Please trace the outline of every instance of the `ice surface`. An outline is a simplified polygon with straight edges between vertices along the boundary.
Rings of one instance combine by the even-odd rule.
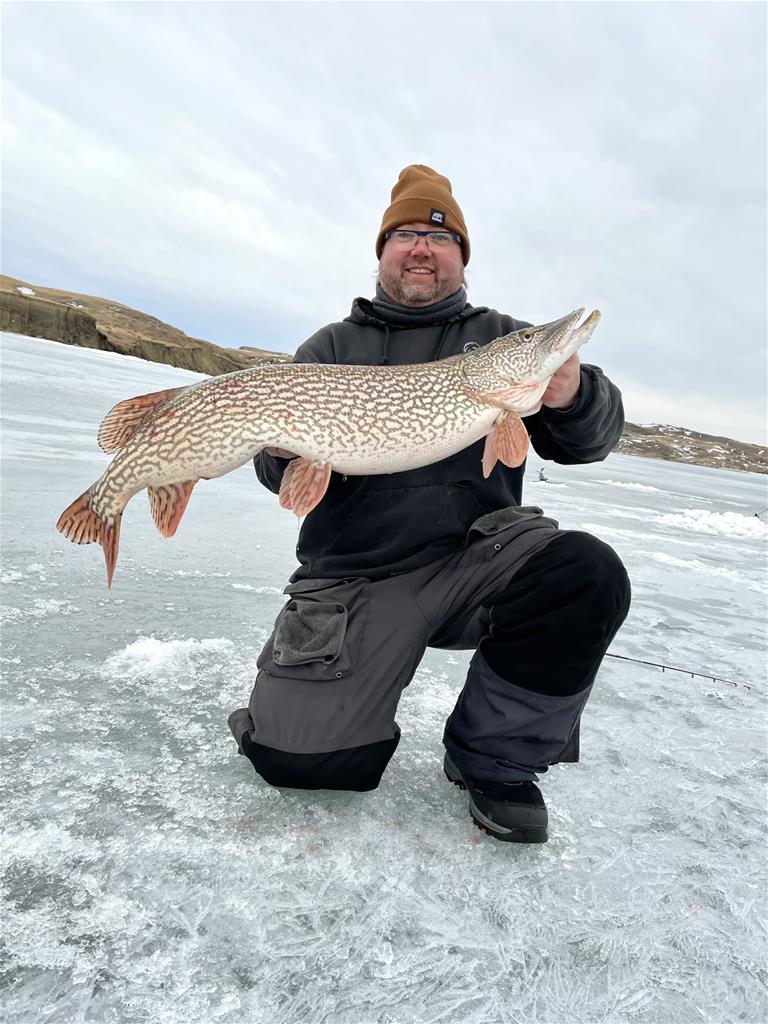
[[[635,602],[613,652],[700,670],[738,682],[737,687],[606,659],[584,718],[581,764],[555,767],[541,780],[552,818],[550,843],[532,849],[495,843],[472,828],[463,795],[441,776],[441,727],[461,687],[469,654],[429,651],[399,708],[403,741],[377,792],[368,795],[270,790],[235,751],[225,716],[248,699],[260,646],[270,632],[294,558],[297,524],[246,468],[197,487],[176,537],[166,541],[155,532],[143,494],[127,506],[114,589],[107,591],[101,549],[70,544],[53,528],[60,512],[96,478],[108,461],[95,444],[98,423],[117,400],[198,379],[193,373],[115,355],[4,334],[2,339],[3,783],[7,826],[2,858],[5,1022],[316,1024],[544,1024],[762,1022],[766,1021],[766,528],[766,477],[621,456],[584,467],[545,467],[551,483],[537,482],[539,459],[530,458],[525,497],[569,528],[589,529],[616,547],[631,573]]]

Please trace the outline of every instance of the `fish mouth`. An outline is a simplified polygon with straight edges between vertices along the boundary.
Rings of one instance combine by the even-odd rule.
[[[545,332],[549,340],[544,344],[551,354],[567,353],[566,359],[582,345],[587,342],[599,322],[601,315],[598,310],[593,310],[585,320],[579,325],[582,316],[585,311],[583,307],[557,320],[542,326],[541,330]]]
[[[601,318],[601,314],[599,310],[593,310],[581,324],[577,327],[575,322],[572,331],[571,340],[578,339],[578,343],[576,347],[579,347],[587,341],[595,329]],[[584,309],[578,311],[577,322]]]
[[[558,370],[591,336],[600,319],[600,312],[595,310],[580,324],[585,308],[580,308],[557,320],[536,329],[536,333],[544,336],[539,343],[539,365],[534,380],[543,382]]]
[[[557,320],[547,324],[541,325],[541,330],[546,331],[548,335],[551,335],[559,341],[564,337],[568,337],[570,332],[574,330],[585,310],[584,306]]]

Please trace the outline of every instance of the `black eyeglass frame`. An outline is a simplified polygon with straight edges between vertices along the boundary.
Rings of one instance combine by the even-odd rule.
[[[452,231],[436,229],[429,230],[401,229],[392,229],[384,233],[384,241],[388,240],[398,233],[405,232],[412,234],[418,237],[427,237],[436,234],[449,235],[454,241],[460,245],[462,244],[461,236],[457,233]]]

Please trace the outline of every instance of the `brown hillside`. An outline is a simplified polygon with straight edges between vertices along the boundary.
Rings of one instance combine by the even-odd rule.
[[[146,314],[111,300],[35,285],[1,274],[0,279],[0,329],[55,340],[74,345],[112,351],[195,371],[213,376],[249,367],[261,362],[289,361],[290,356],[254,348],[231,349],[200,339],[190,337],[182,331]]]

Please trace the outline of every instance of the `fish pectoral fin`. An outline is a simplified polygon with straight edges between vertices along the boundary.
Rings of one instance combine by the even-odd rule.
[[[147,488],[152,516],[159,531],[164,537],[172,537],[175,533],[186,508],[187,504],[197,480],[192,480],[183,482]]]
[[[484,478],[488,478],[495,467],[498,457],[496,453],[494,439],[496,431],[495,425],[486,436],[482,460],[482,470]]]
[[[529,435],[520,417],[514,413],[507,412],[498,417],[492,429],[486,437],[482,463],[483,467],[483,474],[485,478],[489,476],[498,460],[510,468],[515,468],[521,465],[526,457],[529,445]]]
[[[125,400],[113,407],[101,423],[97,436],[98,442],[104,452],[115,453],[129,441],[145,418],[160,406],[189,388],[181,387],[148,394]]]
[[[517,407],[524,411],[526,415],[529,406],[534,404],[546,388],[546,384],[542,387],[541,383],[521,384],[512,382],[504,388],[483,390],[465,387],[465,391],[474,399],[486,405],[514,412]]]
[[[279,502],[281,507],[292,510],[296,516],[300,518],[306,515],[319,504],[327,490],[332,470],[330,463],[310,460],[299,456],[291,461],[284,472],[279,493]]]

